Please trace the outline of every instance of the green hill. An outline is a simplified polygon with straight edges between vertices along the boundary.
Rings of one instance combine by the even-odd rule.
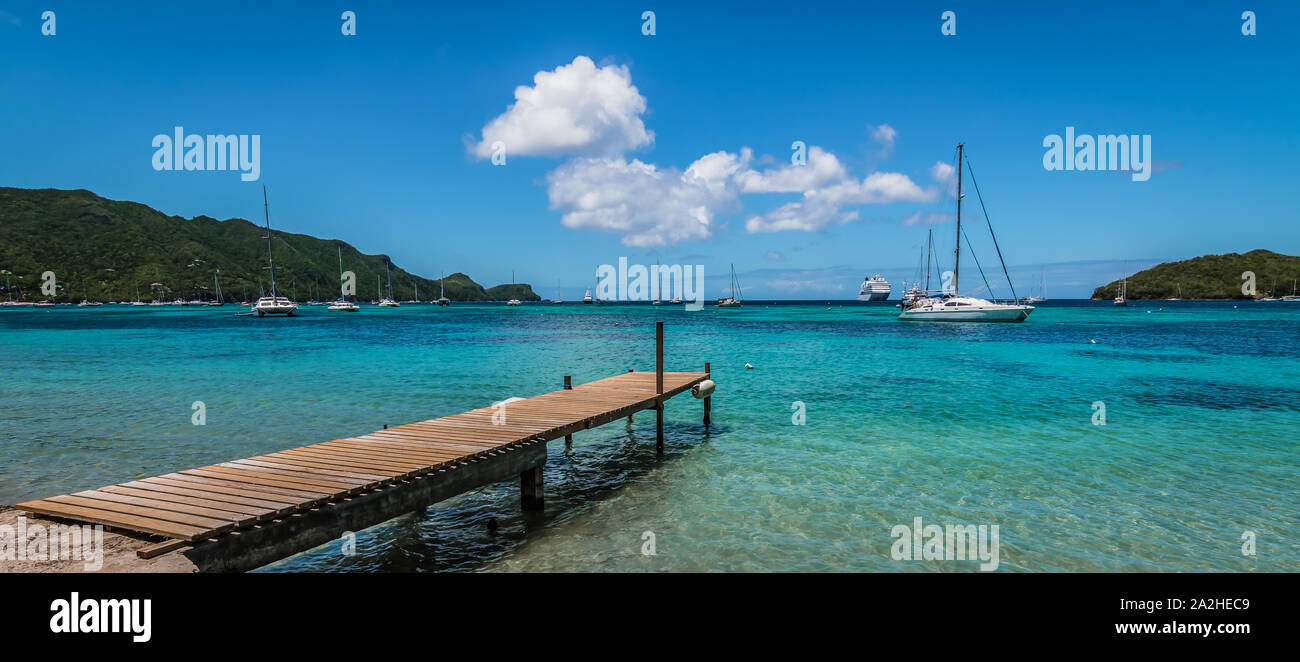
[[[494,301],[500,301],[512,299],[518,299],[522,301],[540,301],[541,297],[533,292],[530,286],[523,284],[503,284],[486,289],[486,299]]]
[[[1127,297],[1134,300],[1145,299],[1161,299],[1177,296],[1186,299],[1250,299],[1242,291],[1244,272],[1254,272],[1257,296],[1273,295],[1280,296],[1291,294],[1293,280],[1300,279],[1300,258],[1258,249],[1242,254],[1208,255],[1181,261],[1164,263],[1132,275],[1127,279]],[[1119,280],[1095,289],[1091,299],[1112,299],[1118,294]]]
[[[84,190],[0,188],[0,270],[9,270],[10,292],[3,292],[5,274],[0,274],[0,296],[39,300],[42,272],[54,271],[60,289],[56,301],[78,301],[85,297],[100,301],[133,299],[138,285],[141,299],[212,298],[214,273],[227,299],[246,299],[259,294],[259,281],[269,290],[264,227],[243,219],[217,220],[203,215],[190,219],[164,214],[139,203],[109,200]],[[338,298],[339,284],[338,249],[342,249],[343,269],[355,273],[358,300],[376,298],[376,278],[384,287],[386,255],[366,255],[342,240],[316,238],[310,235],[273,231],[277,289],[302,301],[314,296],[322,300]],[[438,297],[438,281],[412,274],[393,264],[391,270],[393,295],[399,300],[413,299],[417,285],[422,301]],[[455,301],[493,300],[486,289],[461,272],[445,277],[446,296]],[[528,285],[505,286],[537,298]]]

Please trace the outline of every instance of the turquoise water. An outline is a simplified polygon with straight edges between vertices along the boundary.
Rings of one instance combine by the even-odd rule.
[[[974,571],[970,561],[893,561],[891,527],[914,522],[1000,526],[1000,571],[1295,571],[1300,565],[1297,432],[1300,428],[1300,304],[1165,302],[1119,310],[1106,303],[1052,301],[1021,325],[901,324],[888,304],[748,305],[741,309],[689,313],[671,306],[408,306],[343,314],[307,307],[298,319],[236,318],[234,308],[0,309],[0,503],[12,503],[367,432],[385,425],[426,419],[557,389],[565,373],[582,383],[628,370],[653,370],[653,322],[665,320],[668,369],[699,370],[710,360],[717,383],[711,430],[702,428],[700,403],[685,395],[667,403],[667,453],[655,456],[653,414],[579,434],[570,453],[553,441],[545,473],[547,506],[543,515],[521,515],[515,482],[490,486],[359,533],[356,555],[344,556],[337,542],[277,563],[269,571],[572,571],[611,570],[728,571]],[[1255,532],[1257,557],[1240,553],[1244,531]],[[206,426],[190,424],[195,400],[206,406]],[[792,425],[794,402],[805,403],[806,425]],[[1106,426],[1092,425],[1095,401],[1106,406]],[[645,531],[654,532],[656,555],[641,554]]]

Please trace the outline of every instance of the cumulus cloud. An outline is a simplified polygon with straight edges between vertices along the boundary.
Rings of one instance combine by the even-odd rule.
[[[628,161],[621,158],[581,158],[570,161],[548,175],[548,192],[551,208],[562,211],[562,225],[573,229],[594,230],[624,234],[620,242],[629,246],[665,246],[687,240],[701,240],[712,236],[715,216],[737,205],[734,190],[720,179],[729,167],[724,157],[709,155],[699,160],[684,173],[671,168],[661,168],[635,159]]]
[[[558,156],[575,155],[611,157],[653,143],[653,132],[647,130],[641,116],[646,111],[646,100],[632,83],[629,70],[625,66],[611,65],[599,67],[587,56],[578,56],[569,64],[535,74],[533,86],[520,86],[514,91],[515,102],[502,114],[483,127],[480,141],[469,145],[469,151],[479,159],[490,157],[496,141],[504,142],[508,156]]]
[[[801,165],[790,163],[760,172],[753,170],[745,170],[736,174],[736,181],[741,193],[779,193],[802,192],[832,183],[841,181],[847,177],[847,170],[835,155],[814,145],[809,147],[807,162]]]
[[[784,231],[788,230],[817,231],[828,226],[858,221],[859,211],[850,208],[870,204],[886,204],[898,202],[921,202],[933,200],[938,193],[932,189],[924,189],[904,174],[878,172],[861,179],[845,179],[833,185],[804,191],[802,200],[785,204],[763,215],[749,217],[745,222],[746,231],[751,233]]]
[[[546,176],[550,208],[561,212],[564,227],[619,233],[623,244],[645,248],[713,237],[720,216],[739,210],[741,196],[759,194],[798,194],[802,197],[744,221],[747,232],[810,231],[858,220],[860,205],[934,200],[939,189],[924,188],[902,173],[874,172],[859,180],[836,155],[816,145],[809,146],[805,164],[786,163],[755,170],[753,163],[775,163],[769,156],[757,159],[747,146],[735,152],[722,150],[703,155],[683,170],[627,158],[626,153],[653,144],[655,135],[642,122],[648,103],[633,84],[626,65],[597,66],[590,57],[578,56],[571,63],[535,73],[532,86],[519,86],[514,93],[516,102],[482,128],[480,141],[467,138],[467,150],[478,159],[492,157],[495,143],[504,143],[507,156],[550,156],[570,159]],[[872,137],[887,151],[892,151],[897,132],[886,123],[870,128]],[[941,186],[953,179],[952,166],[939,163],[929,173]]]

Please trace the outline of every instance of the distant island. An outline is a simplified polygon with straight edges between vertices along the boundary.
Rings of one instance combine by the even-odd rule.
[[[226,300],[249,300],[258,296],[260,287],[269,289],[264,226],[244,219],[217,220],[203,215],[189,219],[167,215],[137,202],[107,200],[87,190],[29,189],[0,187],[0,298],[32,301],[47,299],[40,291],[42,273],[53,270],[59,290],[55,301],[127,301],[135,299],[137,286],[141,300],[210,299],[215,296],[214,275]],[[380,295],[376,287],[386,289],[386,255],[365,255],[347,242],[273,230],[277,290],[298,300],[339,298],[339,252],[342,248],[343,269],[356,274],[356,300],[370,300]],[[505,284],[486,289],[461,272],[445,276],[445,295],[453,301],[542,300],[528,284]],[[420,300],[437,299],[440,281],[415,275],[392,263],[391,276],[394,299],[413,300],[418,287]]]
[[[1285,255],[1262,249],[1258,249],[1242,254],[1208,255],[1176,262],[1163,263],[1129,276],[1127,280],[1127,298],[1134,300],[1172,298],[1212,300],[1260,298],[1266,296],[1281,297],[1292,293],[1293,283],[1300,279],[1300,257]],[[1112,299],[1117,296],[1121,279],[1094,289],[1091,299]],[[1246,282],[1241,276],[1246,272],[1254,272],[1256,296],[1244,294],[1242,285]]]

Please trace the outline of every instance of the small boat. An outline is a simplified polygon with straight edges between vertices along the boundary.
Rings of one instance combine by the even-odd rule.
[[[1120,306],[1128,306],[1128,301],[1126,295],[1126,264],[1125,262],[1123,279],[1120,286],[1118,294],[1113,301],[1113,305]]]
[[[1000,303],[959,294],[961,227],[962,173],[964,144],[958,144],[957,149],[957,183],[956,246],[954,252],[954,266],[951,289],[938,297],[928,297],[918,300],[901,311],[898,317],[899,321],[982,322],[1019,322],[1024,320],[1036,309],[1031,305]]]
[[[1170,301],[1181,301],[1181,287],[1180,283],[1176,284],[1177,292],[1178,292],[1177,296],[1172,296],[1165,299],[1165,300]]]
[[[731,296],[718,299],[716,306],[722,308],[740,308],[742,304],[739,284],[734,268],[734,263],[730,268]]]
[[[519,306],[522,302],[518,299],[511,299],[506,302],[506,306]]]
[[[1296,289],[1296,281],[1297,280],[1293,279],[1293,294],[1284,296],[1280,299],[1285,302],[1300,302],[1300,296],[1297,296]]]
[[[329,305],[327,309],[332,311],[355,312],[359,312],[359,306],[353,302],[347,301],[343,288],[343,266],[341,256],[341,246],[337,246],[340,275],[340,297]]]
[[[589,287],[586,291],[582,300],[582,304],[592,304],[593,302],[592,292]]]
[[[445,278],[440,278],[439,282],[440,286],[440,297],[436,300],[437,306],[449,306],[450,300],[445,295],[445,291],[444,282]]]
[[[215,299],[204,304],[205,306],[218,307],[224,305],[216,273],[214,273],[214,281]]]
[[[269,204],[267,200],[266,189],[264,185],[264,208],[266,223],[268,250],[268,264],[270,272],[271,295],[261,297],[253,304],[251,312],[256,314],[259,318],[268,315],[275,315],[296,316],[298,305],[286,297],[280,296],[277,291],[275,281],[275,271],[273,262],[272,239],[271,230],[269,224]]]
[[[46,300],[44,301],[39,301],[32,304],[36,307],[53,307],[57,304],[51,301]]]
[[[389,267],[389,263],[386,259],[386,272],[388,275],[388,295],[377,303],[379,307],[399,307],[400,305],[393,297],[391,287],[391,272]]]

